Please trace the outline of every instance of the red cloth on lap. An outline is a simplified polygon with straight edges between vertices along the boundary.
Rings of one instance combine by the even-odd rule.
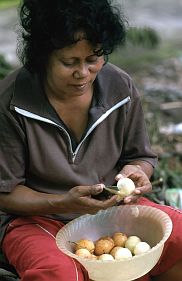
[[[163,252],[159,261],[153,269],[148,274],[141,278],[137,279],[139,281],[147,281],[151,280],[150,277],[159,275],[164,272],[165,272],[171,268],[175,263],[181,259],[182,259],[182,211],[178,209],[176,209],[170,206],[162,205],[157,204],[143,197],[142,197],[138,200],[137,204],[142,205],[151,206],[161,210],[168,214],[172,221],[173,225],[173,229],[171,234],[164,246],[164,248]]]
[[[57,281],[55,280],[64,281],[89,281],[88,273],[77,261],[67,256],[59,250],[55,242],[55,236],[58,231],[63,225],[62,223],[42,217],[27,217],[25,218],[19,218],[10,223],[8,230],[3,242],[3,250],[11,264],[15,267],[17,272],[21,278],[21,281]]]
[[[89,281],[89,277],[87,271],[75,260],[67,256],[59,250],[55,242],[55,236],[58,231],[64,225],[59,221],[57,221],[43,217],[36,216],[34,217],[19,218],[10,223],[5,238],[4,237],[2,248],[9,261],[16,269],[22,281],[48,281],[52,280],[67,281]],[[162,210],[169,215],[173,223],[173,230],[168,240],[166,241],[162,255],[156,266],[146,275],[138,279],[138,281],[149,281],[151,276],[156,276],[166,271],[175,264],[178,260],[182,259],[182,211],[173,208],[169,206],[165,206],[154,203],[143,197],[138,200],[137,204],[142,205],[152,206]]]

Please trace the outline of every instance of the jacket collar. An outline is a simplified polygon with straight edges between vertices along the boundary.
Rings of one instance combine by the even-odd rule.
[[[37,74],[33,74],[28,71],[23,67],[18,74],[15,83],[14,91],[10,106],[12,110],[15,107],[17,107],[24,110],[45,118],[47,118],[55,122],[59,122],[59,118],[54,110],[50,104],[43,90],[42,84],[40,79]],[[118,85],[121,85],[121,76],[116,74],[117,72],[111,70],[110,64],[106,64],[98,74],[95,83],[94,97],[92,103],[90,111],[90,117],[93,123],[97,119],[108,110],[115,105],[128,96],[128,89],[124,82],[122,87],[118,87]]]
[[[12,99],[10,104],[11,108],[17,107],[37,115],[44,117],[48,117],[49,113],[48,107],[49,108],[50,108],[48,100],[45,94],[44,93],[41,83],[37,74],[33,74],[28,71],[24,68],[22,68],[17,76],[15,83],[15,85]]]

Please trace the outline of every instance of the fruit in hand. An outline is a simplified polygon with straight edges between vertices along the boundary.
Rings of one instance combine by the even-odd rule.
[[[117,183],[118,190],[120,194],[119,195],[120,199],[124,199],[123,198],[130,195],[135,189],[135,185],[133,181],[129,178],[121,178]]]

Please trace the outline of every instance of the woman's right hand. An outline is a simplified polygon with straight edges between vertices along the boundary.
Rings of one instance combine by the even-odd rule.
[[[68,213],[77,212],[75,213],[86,214],[94,214],[98,212],[99,210],[106,209],[117,204],[117,196],[113,196],[110,198],[104,201],[98,200],[91,197],[97,195],[103,191],[104,184],[97,184],[97,185],[87,186],[79,186],[73,187],[70,191],[63,195],[63,197],[60,203],[61,205],[60,207],[64,209],[64,212]]]
[[[74,187],[64,194],[52,194],[44,193],[37,191],[33,190],[27,186],[21,185],[16,186],[10,193],[0,193],[0,210],[4,212],[13,214],[22,215],[42,215],[55,214],[68,213],[93,214],[98,212],[99,210],[106,209],[117,204],[117,196],[113,196],[109,199],[102,201],[92,198],[92,196],[97,195],[102,192],[103,188],[103,184],[98,184],[91,186],[78,186]]]

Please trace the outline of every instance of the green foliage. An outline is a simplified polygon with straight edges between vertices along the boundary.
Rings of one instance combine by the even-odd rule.
[[[153,29],[149,27],[140,28],[134,27],[132,27],[128,29],[128,30],[126,38],[126,42],[136,46],[140,46],[140,45],[146,48],[153,48],[158,46],[160,42],[160,38],[157,32]]]
[[[153,29],[148,27],[140,28],[134,27],[130,27],[127,32],[126,41],[125,45],[119,48],[113,53],[109,57],[110,62],[117,65],[133,75],[134,72],[139,72],[144,70],[148,70],[156,64],[158,64],[164,60],[173,57],[177,57],[182,55],[181,48],[182,40],[178,37],[175,41],[167,40],[162,40],[157,32]]]
[[[148,71],[152,66],[172,57],[176,57],[181,56],[181,47],[182,41],[179,41],[181,42],[175,44],[170,42],[164,41],[157,46],[159,47],[151,48],[146,48],[143,46],[128,44],[122,47],[119,47],[114,53],[109,56],[109,61],[114,64],[115,64],[120,67],[121,67],[133,75],[135,72],[139,73],[142,71]]]
[[[12,70],[12,66],[6,62],[6,61],[2,55],[0,55],[0,79],[2,79]]]
[[[147,197],[153,201],[158,203],[161,204],[171,205],[176,207],[180,207],[178,201],[179,197],[179,191],[182,190],[182,160],[179,156],[173,155],[168,155],[168,156],[160,158],[159,161],[158,165],[155,169],[154,174],[152,180],[154,184],[153,185],[153,192],[145,196]]]
[[[13,7],[17,6],[20,2],[20,0],[1,0],[0,3],[0,9],[4,9]]]
[[[146,122],[152,146],[158,150],[159,150],[159,161],[152,178],[153,188],[153,192],[147,195],[153,201],[158,203],[170,205],[169,196],[169,191],[180,190],[182,189],[182,158],[179,154],[175,153],[175,140],[168,139],[165,135],[160,133],[159,129],[171,121],[170,116],[164,116],[157,104],[149,99],[147,100],[144,94],[142,101],[144,108]],[[160,40],[157,33],[153,32],[153,30],[132,28],[128,31],[126,43],[122,48],[118,48],[118,50],[110,56],[110,61],[129,72],[131,75],[138,83],[139,90],[144,90],[140,84],[141,78],[149,76],[153,73],[152,71],[155,67],[155,65],[163,64],[164,61],[173,58],[181,57],[181,44],[182,42],[179,38],[175,41]],[[162,99],[161,93],[158,93]]]
[[[166,187],[167,188],[182,188],[182,179],[181,166],[181,162],[180,157],[175,157],[170,155],[170,156],[160,159],[159,164],[155,172],[154,176],[157,177],[162,177],[163,179],[164,184]]]
[[[168,119],[166,115],[163,115],[162,111],[156,106],[151,102],[147,102],[145,95],[142,99],[143,108],[145,113],[145,118],[150,140],[153,148],[157,153],[159,157],[157,166],[154,171],[154,174],[152,178],[153,186],[153,193],[146,195],[151,200],[160,204],[164,204],[169,205],[173,204],[178,195],[178,190],[182,189],[182,156],[175,152],[175,143],[181,141],[182,137],[168,136],[160,133],[160,128],[166,124]],[[176,203],[176,207],[180,207]]]

